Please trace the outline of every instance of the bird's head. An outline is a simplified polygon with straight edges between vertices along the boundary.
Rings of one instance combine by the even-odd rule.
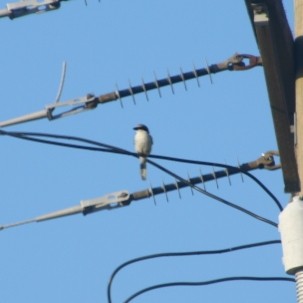
[[[143,130],[147,132],[148,134],[149,132],[149,130],[147,126],[143,124],[138,124],[137,126],[132,129],[137,130]]]

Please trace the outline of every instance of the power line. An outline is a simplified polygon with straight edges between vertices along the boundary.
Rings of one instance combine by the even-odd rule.
[[[201,193],[226,205],[233,208],[238,210],[256,219],[264,222],[277,228],[278,224],[268,219],[258,215],[240,206],[226,200],[199,187],[195,185],[176,174],[164,167],[158,164],[151,160],[148,160],[149,163],[154,166],[177,179],[183,182],[192,188]],[[115,152],[122,154],[130,155],[135,157],[139,156],[135,153],[132,153],[126,150],[110,145],[102,143],[81,138],[77,138],[77,141],[80,141],[93,144],[104,147],[110,149]],[[54,137],[59,135],[30,133],[26,134],[27,133],[20,133],[17,132],[10,134],[14,137],[50,144],[54,141],[47,141],[35,138],[27,137],[32,135],[47,137]],[[11,133],[0,130],[0,134],[9,134]],[[56,145],[62,145],[62,142],[55,142]],[[66,138],[66,136],[58,136],[61,138]],[[72,140],[76,140],[74,137]],[[75,147],[75,145],[72,146]],[[104,149],[101,150],[104,151]]]
[[[150,158],[155,158],[160,159],[177,162],[202,165],[220,167],[228,169],[238,169],[239,171],[240,172],[244,174],[250,178],[260,186],[272,199],[278,207],[281,212],[284,209],[279,201],[267,187],[257,178],[253,175],[247,171],[242,169],[239,167],[229,165],[215,162],[209,162],[203,161],[191,160],[179,158],[163,156],[154,155],[150,155]]]
[[[246,209],[226,200],[203,189],[197,186],[192,184],[188,181],[179,176],[171,171],[158,164],[153,161],[149,160],[148,162],[163,171],[177,179],[188,184],[190,187],[203,194],[220,202],[228,206],[238,210],[258,220],[262,221],[275,227],[278,227],[278,224],[272,221],[258,215]]]
[[[152,188],[130,193],[124,190],[112,193],[98,198],[86,200],[82,200],[79,205],[77,205],[61,210],[39,216],[32,219],[4,225],[0,225],[0,231],[12,227],[19,226],[24,224],[43,221],[81,213],[85,215],[106,209],[110,210],[129,205],[133,201],[153,197],[157,194],[164,193],[167,195],[168,191],[184,188],[185,186],[189,186],[208,196],[217,200],[246,214],[251,216],[256,219],[277,227],[276,223],[252,212],[233,203],[229,202],[202,189],[196,186],[194,184],[212,180],[216,178],[215,174],[219,174],[217,177],[229,176],[225,171],[220,171],[213,174],[210,174],[186,180],[160,165],[152,161],[151,162],[152,165],[178,179],[180,181],[170,184],[164,185],[161,187]],[[251,168],[252,164],[247,163],[242,165],[248,166]],[[230,172],[235,174],[235,171]],[[254,162],[258,163],[260,160]]]
[[[126,299],[123,303],[128,303],[138,296],[156,289],[171,287],[184,286],[203,286],[220,283],[232,281],[258,281],[262,282],[267,281],[276,281],[291,282],[295,282],[295,279],[291,278],[283,277],[263,277],[243,276],[238,276],[234,277],[228,277],[211,280],[196,282],[177,282],[165,283],[151,286],[143,289],[135,293]]]
[[[291,278],[283,277],[261,277],[243,276],[240,276],[236,277],[229,277],[210,280],[198,282],[177,282],[165,283],[151,286],[143,289],[130,296],[129,298],[124,301],[124,303],[128,303],[138,296],[150,291],[157,289],[170,287],[183,286],[202,286],[219,283],[231,281],[263,281],[261,282],[268,281],[278,281],[291,282],[295,282],[295,279]]]
[[[208,255],[223,254],[252,248],[266,246],[275,244],[279,244],[282,242],[279,240],[269,240],[271,241],[266,241],[253,243],[221,249],[213,250],[187,251],[189,252],[170,252],[162,253],[147,255],[129,260],[119,265],[113,272],[110,277],[109,283],[108,284],[107,291],[108,303],[112,303],[112,286],[114,279],[119,272],[124,268],[133,264],[136,263],[153,259],[161,258],[174,257],[194,256],[203,255]]]
[[[63,147],[83,149],[83,150],[98,151],[102,152],[115,153],[128,155],[136,157],[138,156],[137,154],[115,146],[79,137],[63,135],[49,134],[45,133],[29,132],[11,132],[5,131],[0,129],[0,135],[5,135],[10,136],[21,139],[47,144],[55,145]],[[268,194],[278,207],[281,212],[284,209],[279,201],[269,189],[259,180],[249,172],[238,167],[220,163],[192,160],[172,157],[157,155],[150,155],[149,158],[152,158],[185,163],[201,165],[221,167],[228,169],[234,169],[244,174],[250,178],[255,182]],[[77,141],[98,146],[103,147],[103,149],[86,146],[71,144],[40,139],[31,137],[44,137],[60,139]],[[149,162],[151,161],[147,159]]]
[[[110,150],[115,153],[130,155],[135,157],[139,156],[135,153],[132,153],[126,150],[110,145],[86,139],[82,138],[67,136],[57,135],[51,134],[33,133],[11,132],[7,132],[0,129],[0,134],[10,135],[14,137],[38,142],[42,143],[59,145],[61,146],[70,147],[68,144],[46,140],[39,139],[30,137],[31,136],[35,136],[56,138],[74,140],[92,144],[104,147]],[[185,183],[192,188],[201,193],[222,203],[228,206],[238,210],[258,220],[262,221],[275,227],[277,227],[277,223],[256,214],[244,208],[226,200],[218,196],[208,192],[181,177],[169,170],[151,160],[148,160],[149,163],[177,179]],[[74,145],[71,147],[77,148],[80,146]],[[82,146],[81,148],[86,149],[87,147]],[[89,150],[92,150],[91,147],[88,147]],[[102,151],[108,151],[103,148]],[[163,156],[160,157],[163,159]],[[172,159],[170,156],[170,160]]]

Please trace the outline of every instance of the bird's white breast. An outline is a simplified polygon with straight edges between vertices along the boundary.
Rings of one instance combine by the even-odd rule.
[[[150,151],[151,153],[152,140],[151,136],[145,131],[141,130],[137,130],[134,140],[135,142],[135,149],[137,153],[140,153],[145,155],[149,155]]]

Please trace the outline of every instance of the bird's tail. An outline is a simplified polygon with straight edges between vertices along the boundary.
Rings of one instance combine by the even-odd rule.
[[[140,170],[141,178],[142,180],[146,180],[147,173],[146,164],[146,158],[144,157],[140,157]]]

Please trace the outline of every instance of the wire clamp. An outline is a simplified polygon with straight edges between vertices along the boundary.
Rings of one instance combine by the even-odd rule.
[[[279,169],[281,168],[281,164],[276,164],[275,161],[274,156],[279,156],[279,152],[277,151],[269,151],[267,152],[262,154],[262,155],[257,161],[259,168],[264,168],[268,170],[274,170]]]
[[[2,16],[7,16],[11,19],[24,16],[31,14],[37,13],[41,13],[53,10],[60,8],[60,1],[62,0],[25,0],[27,1],[23,1],[11,3],[7,3],[6,5],[7,9],[5,10],[1,10],[4,12],[0,15]]]
[[[91,94],[87,94],[87,95],[82,97],[62,102],[58,102],[47,105],[45,108],[47,115],[46,115],[49,120],[52,120],[60,118],[71,115],[88,110],[96,108],[98,104],[98,100],[95,96]],[[58,114],[54,115],[53,114],[54,110],[61,107],[67,107],[65,106],[69,106],[73,107],[70,110],[64,111]]]
[[[261,57],[251,55],[247,54],[238,54],[236,53],[235,55],[228,59],[228,69],[232,71],[241,71],[250,69],[257,66],[261,66],[262,65],[262,61]],[[248,63],[245,63],[244,59],[248,60]]]
[[[123,190],[108,194],[108,195],[92,199],[79,201],[82,209],[83,216],[84,215],[97,211],[102,208],[103,209],[111,209],[119,207],[122,205],[127,203],[127,202],[130,198],[129,192],[127,190]]]

